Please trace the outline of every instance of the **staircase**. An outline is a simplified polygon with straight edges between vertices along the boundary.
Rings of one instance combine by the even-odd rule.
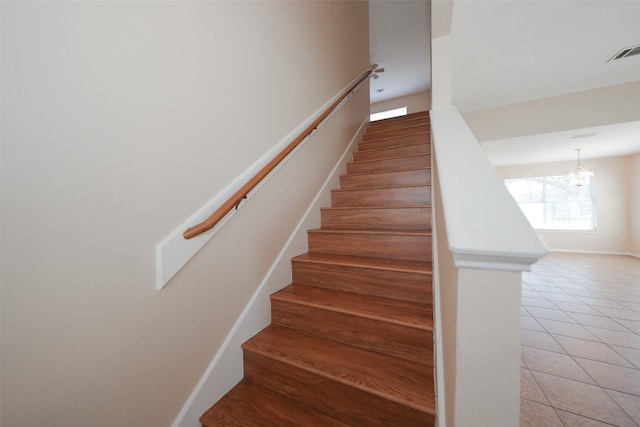
[[[272,323],[244,344],[244,378],[200,418],[203,426],[357,426],[429,427],[434,425],[435,407],[433,372],[433,327],[431,281],[431,210],[429,120],[427,112],[371,123],[341,181],[341,188],[332,191],[332,206],[321,210],[321,228],[308,231],[308,253],[293,258],[293,283],[272,295]]]

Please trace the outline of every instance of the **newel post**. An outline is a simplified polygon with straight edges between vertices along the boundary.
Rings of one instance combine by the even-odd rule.
[[[438,426],[443,427],[519,427],[521,343],[520,320],[521,275],[548,252],[546,248],[530,225],[505,187],[502,179],[490,163],[477,141],[456,109],[449,107],[430,111],[434,159],[433,163],[434,261],[434,291],[436,331],[436,370],[438,401]]]

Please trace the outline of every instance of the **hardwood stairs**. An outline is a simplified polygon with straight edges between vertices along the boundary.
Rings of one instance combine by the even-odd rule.
[[[243,344],[245,378],[199,418],[204,426],[357,426],[429,427],[434,425],[435,407],[433,372],[433,327],[431,283],[432,273],[430,137],[428,112],[371,123],[340,182],[340,189],[332,190],[332,207],[321,209],[321,228],[308,231],[308,253],[292,258],[293,283],[271,296],[272,324]]]

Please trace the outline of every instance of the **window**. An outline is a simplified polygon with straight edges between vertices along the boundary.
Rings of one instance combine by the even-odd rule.
[[[388,118],[398,117],[400,116],[407,115],[407,107],[406,106],[399,108],[385,111],[371,114],[370,119],[371,122]]]
[[[586,175],[582,186],[571,185],[569,177],[564,175],[513,179],[506,179],[505,184],[512,195],[533,227],[539,230],[595,230],[594,176],[590,170]]]

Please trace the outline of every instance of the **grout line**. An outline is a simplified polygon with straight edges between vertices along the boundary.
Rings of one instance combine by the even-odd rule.
[[[609,348],[624,359],[630,364],[637,370],[640,370],[640,366],[639,368],[634,362],[630,360],[625,356],[612,347],[612,345],[607,344]],[[635,349],[631,347],[621,346],[623,345],[618,345],[618,347],[622,347],[640,351],[639,349]]]
[[[609,426],[618,427],[620,426],[615,425],[603,420],[597,419],[581,414],[564,409],[556,408],[552,408],[555,410],[559,410],[590,420]],[[558,416],[559,418],[562,423],[562,419]],[[631,420],[635,423],[635,421]]]
[[[562,419],[558,413],[559,408],[554,408],[556,407],[551,406],[553,412],[556,416],[560,423],[563,427],[570,427],[572,426],[567,426]]]
[[[595,384],[591,384],[576,379],[530,369],[522,357],[522,363],[529,372],[534,372],[566,379],[597,387],[605,392],[609,399],[613,400],[618,408],[638,425],[635,421],[607,391],[613,389],[605,389],[575,358],[590,360],[616,368],[622,368],[640,371],[634,363],[615,349],[612,345],[639,350],[628,345],[612,344],[604,341],[592,331],[589,327],[615,332],[630,333],[636,336],[640,334],[628,328],[620,321],[632,319],[620,319],[606,314],[607,309],[637,312],[632,305],[624,304],[626,289],[632,289],[628,282],[633,282],[637,275],[635,266],[630,268],[623,268],[621,273],[612,278],[610,272],[619,268],[620,262],[604,268],[594,266],[593,258],[583,262],[561,262],[567,256],[552,256],[545,266],[543,260],[532,272],[523,274],[523,290],[529,290],[556,308],[530,306],[535,309],[559,311],[574,321],[539,318],[533,315],[524,304],[521,306],[523,311],[539,324],[553,340]],[[590,356],[573,356],[555,337],[565,336],[569,338],[586,342],[600,343],[630,364],[633,368],[602,360],[594,359]],[[553,334],[545,326],[541,320],[577,325],[594,335],[597,340],[575,337],[559,333]],[[599,326],[585,325],[577,315],[600,317],[620,326],[622,330],[600,325]],[[586,302],[581,298],[594,298],[610,301],[624,308],[602,307]],[[551,293],[556,293],[577,299],[581,303],[551,299],[540,293],[548,290]],[[583,305],[599,314],[565,310],[566,303]],[[560,408],[555,408],[534,375],[532,376],[562,424],[564,423],[557,412]],[[522,346],[558,354],[564,354],[547,348],[523,344]],[[583,415],[562,409],[562,411],[570,413],[608,425],[612,424]],[[596,296],[575,295],[576,293],[586,292]],[[637,395],[622,391],[616,391],[636,398]],[[633,298],[632,303],[640,304],[640,299]],[[573,256],[574,261],[579,256]],[[544,332],[529,330],[533,332]]]
[[[591,315],[591,316],[607,318],[608,319],[614,321],[624,328],[625,328],[625,332],[617,329],[611,329],[603,326],[585,325],[578,321],[572,318],[574,321],[570,322],[563,320],[541,317],[536,317],[530,314],[530,317],[534,317],[537,321],[538,319],[564,323],[569,324],[576,324],[582,326],[586,328],[591,327],[610,330],[616,332],[622,332],[629,333],[640,336],[640,334],[628,329],[628,328],[616,321],[619,320],[630,320],[628,319],[622,319],[612,318],[605,315],[601,315],[601,316],[585,313],[574,312],[577,314]],[[536,309],[540,309],[555,310],[551,309],[542,307],[530,306],[529,305],[522,307],[527,307]],[[558,311],[561,311],[571,317],[569,314],[573,312],[566,312],[562,310],[558,309]]]
[[[618,390],[609,389],[601,386],[594,380],[595,384],[588,383],[578,380],[535,370],[526,368],[531,372],[534,372],[569,380],[596,387],[602,390],[615,404],[615,405],[635,423],[635,421],[618,403],[607,391],[609,390],[635,397],[639,396]],[[609,425],[615,425],[599,419],[595,419],[591,417],[564,409],[553,406],[544,389],[538,382],[535,375],[531,375],[536,383],[549,403],[549,406],[555,410],[557,409],[566,412]],[[542,403],[520,397],[523,399],[542,404]]]
[[[628,393],[602,387],[602,388],[606,395],[610,396],[609,397],[622,411],[624,413],[638,426],[638,424],[633,418],[617,401],[609,392],[610,391],[614,391],[618,393],[622,393],[633,397],[638,397],[638,396]]]
[[[538,350],[551,352],[554,353],[562,355],[568,355],[570,354],[566,352],[566,349],[564,352],[560,352],[546,348],[535,347],[530,345],[524,345],[523,343],[522,347],[526,347]],[[564,350],[564,347],[560,346],[563,350]],[[534,331],[532,332],[536,332],[538,331]],[[542,333],[544,332],[539,332]],[[550,335],[552,334],[547,334]]]
[[[615,319],[610,319],[612,320],[625,329],[627,332],[635,334],[639,336],[640,336],[640,333],[638,333],[630,329],[626,326],[618,321],[623,319],[617,319],[613,318]],[[638,322],[639,323],[640,325],[640,322]]]
[[[528,369],[531,376],[536,384],[543,394],[545,398],[551,407],[553,408],[551,401],[545,392],[543,388],[538,381],[535,376],[531,373],[531,369]],[[539,371],[535,371],[533,372],[537,372]]]
[[[528,369],[532,372],[534,372],[549,376],[555,377],[588,385],[600,388],[602,388],[584,369],[581,365],[577,364],[593,381],[593,383],[586,382],[578,379],[573,378],[555,374],[541,371],[530,368]],[[576,364],[578,363],[571,355],[567,355],[572,358]],[[559,354],[561,353],[556,353]],[[546,398],[546,393],[545,396]]]

